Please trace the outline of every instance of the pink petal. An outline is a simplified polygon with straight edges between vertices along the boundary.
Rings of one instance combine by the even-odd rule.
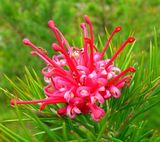
[[[110,89],[111,94],[116,98],[119,98],[121,96],[121,92],[120,91],[117,87],[113,86],[111,86]]]
[[[97,121],[101,120],[99,119],[105,115],[105,111],[101,108],[95,105],[96,104],[92,105],[90,104],[89,106],[91,110],[91,115],[93,119],[93,120]]]
[[[73,109],[73,106],[69,105],[67,107],[67,114],[70,118],[74,118],[76,115],[76,114]]]
[[[106,99],[108,99],[112,96],[108,90],[106,90],[106,95],[103,97]]]
[[[70,89],[68,92],[67,90],[64,94],[64,97],[68,103],[73,97],[74,99],[74,95]]]
[[[100,93],[96,92],[95,97],[98,101],[100,103],[104,103],[104,99],[101,95]]]

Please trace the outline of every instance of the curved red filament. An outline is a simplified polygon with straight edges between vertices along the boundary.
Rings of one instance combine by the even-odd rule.
[[[102,59],[109,45],[109,44],[111,41],[114,35],[119,32],[122,28],[121,26],[117,26],[112,33],[109,38],[105,45],[105,46],[101,54],[101,59]]]
[[[129,37],[121,46],[111,59],[110,59],[105,68],[107,69],[109,66],[109,65],[113,64],[112,63],[115,59],[126,46],[128,43],[131,43],[135,41],[135,38],[133,37]]]
[[[133,67],[128,67],[127,69],[123,71],[110,81],[108,82],[108,86],[109,86],[116,82],[120,77],[124,75],[128,72],[135,72],[137,70]]]

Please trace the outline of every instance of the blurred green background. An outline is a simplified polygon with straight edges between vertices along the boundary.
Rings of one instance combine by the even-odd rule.
[[[107,40],[105,32],[105,27],[110,34],[116,25],[121,25],[123,28],[118,40],[116,37],[113,39],[115,42],[125,40],[128,36],[128,35],[132,34],[136,37],[137,41],[134,47],[135,62],[140,61],[142,50],[144,53],[146,61],[148,60],[149,56],[149,51],[150,41],[153,41],[154,37],[154,31],[156,28],[158,39],[160,38],[160,0],[78,0],[30,0],[0,0],[0,87],[11,89],[8,81],[2,76],[5,74],[14,81],[16,80],[16,76],[23,77],[24,70],[24,66],[27,66],[29,68],[34,68],[39,74],[41,77],[41,69],[44,65],[42,61],[37,58],[30,55],[30,49],[26,47],[22,44],[22,38],[27,37],[30,39],[36,44],[46,49],[51,57],[55,52],[51,49],[51,45],[55,40],[53,33],[48,29],[47,23],[49,19],[53,19],[58,27],[63,33],[69,42],[80,46],[80,41],[82,33],[79,25],[83,20],[84,15],[89,15],[93,23],[94,33],[97,43],[99,34],[104,43]],[[159,122],[160,115],[159,106],[155,107],[147,113],[147,118],[149,121],[150,128],[154,128],[160,131],[160,120]],[[10,110],[9,101],[7,97],[1,92],[0,97],[0,112],[1,110],[0,120],[7,118],[7,111],[9,115]],[[160,39],[158,42],[158,47],[160,47]]]

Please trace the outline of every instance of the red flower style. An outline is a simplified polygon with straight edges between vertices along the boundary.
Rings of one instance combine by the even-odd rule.
[[[129,72],[136,72],[135,68],[129,66],[126,70],[122,71],[117,67],[115,67],[113,63],[114,61],[126,45],[135,41],[134,37],[130,37],[124,42],[113,56],[112,58],[108,59],[104,59],[104,55],[106,51],[113,36],[121,30],[120,26],[116,27],[110,36],[101,54],[95,46],[92,27],[92,24],[88,16],[85,16],[84,18],[86,22],[80,25],[84,32],[84,37],[83,35],[84,42],[84,46],[80,49],[69,45],[69,44],[52,20],[48,21],[48,25],[54,33],[58,43],[52,43],[52,48],[61,54],[55,55],[50,59],[44,52],[44,51],[35,45],[28,39],[24,39],[23,42],[24,44],[33,48],[32,54],[38,56],[46,62],[46,67],[41,70],[44,75],[44,79],[48,85],[44,87],[44,91],[47,96],[46,98],[40,100],[24,101],[17,100],[13,99],[11,101],[11,105],[18,104],[33,104],[37,103],[40,104],[40,110],[43,110],[47,104],[53,104],[64,103],[66,107],[59,108],[56,112],[60,115],[67,115],[71,118],[73,118],[78,114],[91,114],[92,120],[98,121],[105,115],[105,111],[99,105],[104,103],[104,102],[112,97],[119,98],[121,95],[120,89],[124,87],[125,85],[128,86],[128,81],[130,82],[132,75],[125,75]],[[89,33],[87,29],[87,28],[89,28]]]

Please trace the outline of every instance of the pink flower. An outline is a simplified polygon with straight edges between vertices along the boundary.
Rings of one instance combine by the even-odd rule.
[[[81,27],[84,33],[83,40],[84,38],[84,46],[80,49],[76,47],[70,45],[51,19],[48,23],[49,28],[50,27],[54,34],[58,42],[52,44],[52,48],[61,54],[55,55],[50,59],[43,50],[35,45],[28,39],[24,39],[23,42],[25,45],[29,46],[33,48],[32,54],[38,56],[45,61],[46,67],[41,70],[44,75],[44,79],[48,85],[43,89],[47,97],[41,100],[23,101],[12,99],[11,101],[11,105],[18,104],[33,104],[37,103],[40,104],[40,110],[43,110],[47,104],[54,104],[63,103],[66,105],[63,107],[58,109],[57,112],[60,115],[67,115],[72,118],[79,114],[91,114],[92,120],[98,121],[105,115],[105,111],[101,108],[100,109],[100,104],[102,104],[107,100],[113,97],[118,99],[121,95],[120,89],[126,85],[128,86],[130,81],[132,77],[131,75],[126,75],[127,73],[137,71],[132,67],[128,67],[126,70],[122,71],[117,67],[115,67],[113,63],[122,50],[126,47],[126,45],[135,41],[134,37],[129,37],[120,47],[114,55],[109,59],[104,59],[104,55],[106,51],[113,36],[121,30],[120,26],[116,27],[110,36],[102,52],[100,53],[94,44],[94,40],[92,24],[88,16],[84,16],[86,23],[82,23]],[[89,31],[86,29],[89,28]]]

